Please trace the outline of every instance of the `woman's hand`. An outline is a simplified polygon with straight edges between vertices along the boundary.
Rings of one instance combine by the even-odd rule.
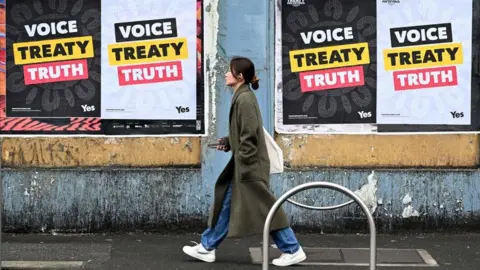
[[[217,140],[219,144],[217,147],[217,150],[226,152],[230,151],[230,148],[229,147],[223,139],[217,139]]]

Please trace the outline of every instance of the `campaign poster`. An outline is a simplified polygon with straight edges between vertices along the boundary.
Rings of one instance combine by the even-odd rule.
[[[6,107],[6,117],[44,118],[97,117],[101,114],[100,101],[100,1],[50,1],[16,0],[6,2],[7,48]]]
[[[102,128],[107,135],[135,135],[142,134],[157,135],[180,134],[205,134],[205,117],[203,55],[203,0],[164,1],[144,0],[134,2],[122,0],[103,5],[102,17],[103,49],[105,53],[102,57],[102,85],[108,85],[108,90],[102,91]]]
[[[203,0],[164,1],[144,0],[133,2],[124,0],[104,5],[102,16],[103,49],[105,53],[102,57],[103,68],[102,85],[108,85],[108,90],[102,93],[102,127],[106,134],[114,135],[145,134],[157,135],[172,134],[205,134],[205,118],[203,58]]]
[[[417,1],[395,0],[377,0],[378,31],[378,82],[379,88],[377,96],[377,124],[404,125],[470,125],[472,117],[471,113],[472,93],[472,10],[473,4],[472,0],[445,0],[439,1],[429,0]]]
[[[83,117],[57,118],[42,118],[20,117],[6,117],[6,84],[7,66],[11,67],[15,64],[10,61],[6,63],[7,40],[6,39],[6,8],[5,1],[1,0],[0,3],[0,134],[29,134],[33,135],[44,134],[96,134],[100,133],[101,127],[101,122],[99,118]],[[65,13],[69,14],[70,10],[57,9],[57,5],[53,4],[41,8],[32,9],[27,6],[24,10],[23,16],[30,14],[31,16],[38,17],[44,14],[52,14]],[[92,21],[99,20],[99,12],[88,12],[84,18]],[[8,28],[14,35],[18,31],[13,28]],[[8,1],[13,5],[14,1]]]
[[[281,94],[277,93],[278,105],[282,108],[281,122],[277,117],[277,124],[283,128],[296,125],[305,127],[297,130],[307,132],[311,129],[315,129],[315,125],[350,125],[349,129],[354,132],[359,131],[359,126],[376,122],[376,22],[376,0],[343,0],[327,1],[301,0],[281,0],[281,68],[280,73],[282,90]],[[359,124],[352,128],[351,124]]]

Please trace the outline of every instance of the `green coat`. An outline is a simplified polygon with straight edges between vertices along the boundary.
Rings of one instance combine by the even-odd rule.
[[[215,189],[214,202],[210,210],[209,225],[212,229],[216,223],[229,182],[232,181],[232,198],[228,237],[239,237],[262,233],[267,216],[276,199],[270,191],[270,163],[266,146],[261,115],[256,97],[248,85],[244,84],[235,92],[231,104],[229,122],[229,136],[224,138],[232,152],[232,157],[216,182]],[[290,226],[285,212],[280,208],[272,222],[271,231],[282,229]]]

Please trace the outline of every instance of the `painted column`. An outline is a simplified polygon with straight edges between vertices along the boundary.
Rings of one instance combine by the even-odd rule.
[[[230,158],[231,153],[223,153],[204,147],[209,142],[215,142],[217,138],[228,135],[227,130],[229,111],[232,94],[231,90],[224,85],[224,75],[228,71],[230,59],[234,56],[244,56],[252,59],[256,67],[257,76],[260,80],[260,87],[256,92],[265,127],[268,131],[273,132],[273,94],[274,84],[273,72],[274,68],[273,57],[273,17],[269,13],[274,9],[272,0],[265,1],[247,0],[231,0],[225,1],[209,0],[204,3],[206,20],[205,29],[206,87],[209,92],[210,109],[209,114],[212,119],[209,123],[209,137],[203,140],[202,159],[202,176],[204,180],[204,190],[210,205],[215,181]]]

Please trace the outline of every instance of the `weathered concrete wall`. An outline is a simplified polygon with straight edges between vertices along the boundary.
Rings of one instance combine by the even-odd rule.
[[[23,232],[49,232],[53,231],[74,232],[123,231],[148,230],[161,230],[167,227],[182,228],[203,226],[196,221],[203,221],[208,201],[200,176],[199,170],[187,169],[178,170],[174,169],[157,170],[153,169],[126,169],[114,170],[96,169],[72,170],[43,169],[41,170],[6,170],[3,177],[4,185],[4,231]]]
[[[287,165],[296,169],[308,167],[353,167],[376,168],[380,167],[401,168],[435,167],[446,168],[469,168],[476,167],[479,163],[479,136],[474,134],[446,134],[444,135],[279,135],[276,139],[284,152],[284,158]]]
[[[229,58],[235,55],[247,55],[255,61],[262,88],[257,93],[267,130],[273,131],[273,92],[267,89],[274,89],[273,70],[273,1],[235,0],[222,1],[208,0],[206,4],[205,49],[207,75],[206,85],[210,107],[209,137],[205,138],[33,138],[7,138],[3,140],[2,161],[5,169],[2,174],[4,191],[3,228],[7,231],[37,232],[42,231],[80,231],[84,232],[150,230],[160,231],[185,229],[199,231],[206,225],[207,212],[216,178],[230,156],[207,148],[206,144],[227,133],[227,122],[231,94],[222,82]],[[480,229],[480,200],[479,135],[456,135],[339,135],[307,136],[287,135],[275,136],[284,151],[288,172],[272,178],[272,187],[278,195],[299,184],[316,180],[323,180],[341,184],[359,192],[374,210],[380,231],[392,232],[401,228],[430,229]],[[366,222],[355,206],[331,212],[314,212],[286,206],[295,228],[340,232],[352,229],[365,229]],[[295,197],[300,202],[318,205],[329,205],[344,202],[344,196],[316,189]],[[371,170],[375,170],[376,179],[366,180]]]
[[[2,166],[9,168],[72,168],[85,167],[151,167],[178,166],[199,167],[201,147],[199,138],[82,138],[5,138],[2,142]]]
[[[203,181],[200,170],[152,169],[90,170],[62,170],[42,169],[38,170],[7,170],[4,176],[5,207],[4,212],[4,230],[10,232],[89,232],[112,231],[172,231],[185,230],[198,232],[205,228],[208,209],[212,196],[212,187]],[[479,230],[480,226],[480,170],[451,171],[445,170],[387,170],[377,171],[369,182],[366,177],[372,172],[360,170],[322,170],[285,173],[272,179],[272,189],[278,195],[299,184],[316,180],[326,180],[343,185],[360,193],[374,213],[378,228],[382,232],[395,232],[401,229],[430,230],[437,231],[463,229]],[[295,228],[314,231],[335,232],[355,231],[366,232],[367,222],[357,206],[351,206],[340,210],[321,212],[305,210],[286,204],[286,209]],[[323,190],[310,190],[297,195],[293,198],[302,203],[319,206],[343,203],[348,199],[339,193]]]
[[[283,148],[286,165],[292,169],[321,168],[386,168],[416,168],[423,167],[456,168],[473,168],[479,165],[479,136],[474,134],[448,134],[444,135],[393,135],[389,136],[373,135],[276,135],[277,143]],[[3,142],[2,161],[3,166],[9,168],[65,168],[88,167],[151,167],[155,168],[172,166],[183,167],[200,167],[202,153],[201,138],[37,138],[4,138]]]

